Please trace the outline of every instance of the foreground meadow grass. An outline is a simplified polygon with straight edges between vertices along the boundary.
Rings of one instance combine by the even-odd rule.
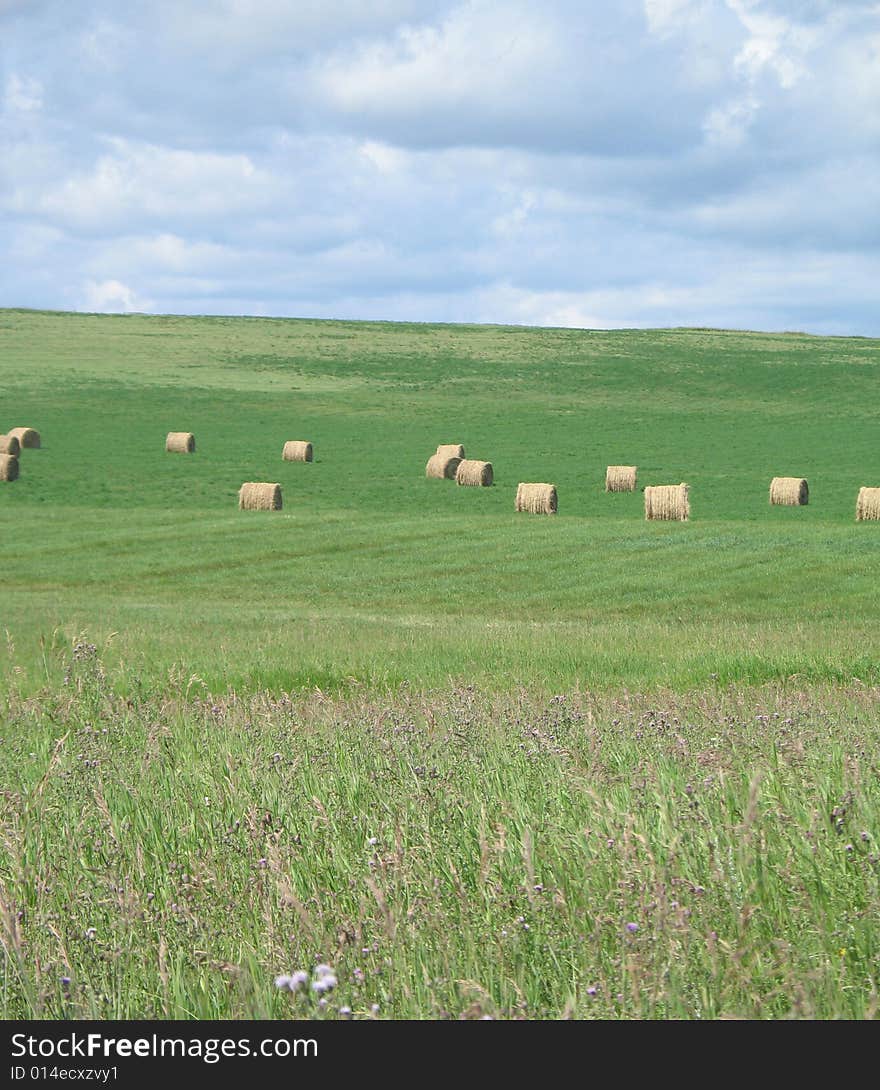
[[[0,1015],[6,1018],[244,1018],[285,1017],[476,1018],[865,1018],[877,1012],[880,899],[878,689],[729,689],[685,696],[482,694],[471,688],[427,693],[217,697],[192,682],[160,699],[118,698],[93,645],[79,643],[65,661],[66,685],[35,697],[8,695],[0,744],[2,940]],[[275,977],[329,963],[339,980],[326,1002],[276,989]]]

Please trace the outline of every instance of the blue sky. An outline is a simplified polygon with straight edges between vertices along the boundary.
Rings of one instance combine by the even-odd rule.
[[[605,327],[693,325],[880,336],[880,2],[873,0],[512,0],[125,0],[0,0],[0,305],[72,310],[236,314]]]

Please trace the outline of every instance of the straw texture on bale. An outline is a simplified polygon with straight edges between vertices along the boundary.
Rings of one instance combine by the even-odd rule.
[[[288,441],[284,444],[282,456],[284,461],[309,462],[313,462],[313,446],[311,442],[301,441]]]
[[[808,504],[809,498],[808,482],[805,478],[791,477],[776,477],[771,480],[769,499],[771,505],[799,506]]]
[[[17,427],[9,430],[8,435],[17,438],[21,448],[39,449],[41,446],[41,440],[39,432],[31,428],[25,427]]]
[[[858,494],[856,510],[856,521],[880,520],[880,487],[861,487]]]
[[[455,480],[456,476],[456,472],[461,461],[459,457],[442,454],[439,452],[431,456],[426,465],[426,477],[431,478]]]
[[[282,510],[282,498],[281,487],[279,483],[254,482],[244,482],[239,491],[239,509],[246,510]]]
[[[463,445],[459,444],[439,444],[435,453],[439,456],[461,460],[465,459],[465,450]]]
[[[0,453],[17,457],[20,452],[20,443],[18,438],[13,435],[0,435]]]
[[[682,483],[677,485],[651,486],[646,487],[644,492],[645,504],[645,519],[650,520],[664,520],[687,521],[690,515],[689,492],[689,485]]]
[[[556,515],[558,508],[558,499],[556,486],[548,483],[522,483],[518,484],[515,502],[515,511],[539,514]]]
[[[458,485],[487,487],[493,484],[493,468],[490,462],[466,459],[461,461],[457,468],[455,478]]]
[[[606,479],[605,488],[606,492],[632,492],[636,490],[637,466],[608,466],[606,470]]]
[[[169,432],[166,438],[166,452],[185,453],[193,453],[195,450],[195,439],[193,433],[183,432]]]
[[[0,456],[0,480],[5,481],[13,481],[17,479],[19,475],[19,463],[18,458],[12,455],[4,454]]]

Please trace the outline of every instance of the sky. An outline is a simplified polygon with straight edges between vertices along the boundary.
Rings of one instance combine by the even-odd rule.
[[[0,306],[103,312],[228,314],[609,328],[695,326],[880,336],[880,0],[315,0],[0,0]]]

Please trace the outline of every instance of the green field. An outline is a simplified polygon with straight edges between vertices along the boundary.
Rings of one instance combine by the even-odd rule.
[[[784,678],[875,682],[880,649],[877,527],[853,522],[858,487],[880,483],[873,393],[880,377],[880,344],[871,340],[688,330],[615,332],[250,319],[77,315],[0,311],[0,426],[32,425],[43,434],[43,450],[24,453],[20,480],[0,488],[0,508],[9,532],[0,599],[17,686],[34,689],[58,677],[60,648],[83,632],[100,645],[121,686],[195,673],[213,690],[336,689],[351,682],[439,687],[467,679],[484,687],[687,687]],[[605,495],[607,463],[638,463],[641,484],[689,482],[693,518],[688,525],[644,523],[641,494]],[[424,464],[438,442],[458,442],[495,465],[496,487],[476,490],[424,478]],[[560,514],[550,519],[513,514],[519,480],[552,481],[559,488]],[[236,492],[244,480],[280,481],[285,496],[281,514],[239,513]],[[810,482],[811,505],[800,509],[769,508],[767,493],[773,475],[804,475]],[[317,461],[306,466],[281,462],[281,446],[289,437],[312,440]],[[198,443],[193,457],[164,454],[168,430],[192,430]]]
[[[0,485],[6,543],[0,587],[0,985],[0,1018],[876,1018],[880,991],[880,625],[880,524],[854,522],[857,488],[880,483],[873,398],[880,374],[880,341],[693,330],[604,332],[250,319],[75,315],[0,310],[0,428],[38,428],[43,449],[22,452],[20,480]],[[606,464],[639,464],[640,484],[689,482],[690,523],[645,523],[642,494],[605,495]],[[437,442],[458,442],[495,465],[495,487],[475,490],[423,477]],[[561,510],[553,519],[513,513],[519,480],[555,482]],[[246,479],[281,482],[283,512],[239,512],[236,491]],[[803,509],[769,507],[771,476],[806,475],[811,499]],[[330,964],[338,982],[331,993],[284,991],[276,978]],[[282,463],[285,439],[313,441],[314,464]],[[169,430],[195,432],[194,456],[164,453]]]

